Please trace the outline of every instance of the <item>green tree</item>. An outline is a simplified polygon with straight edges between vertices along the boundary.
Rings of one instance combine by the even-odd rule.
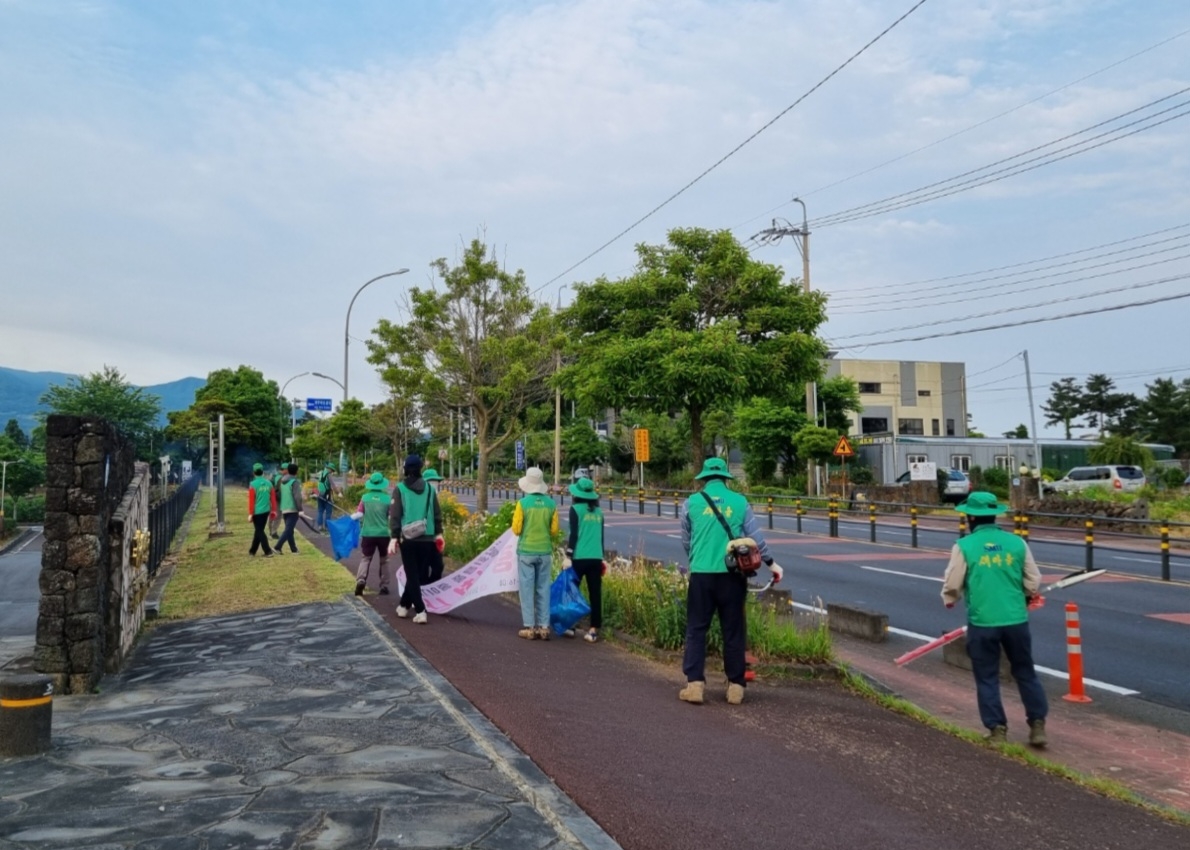
[[[283,412],[277,382],[266,380],[261,372],[244,364],[234,370],[226,368],[210,372],[205,385],[196,391],[194,408],[202,409],[205,402],[208,410],[215,409],[210,403],[217,400],[223,403],[225,411],[233,411],[239,418],[235,437],[228,436],[225,416],[225,440],[262,454],[280,456],[279,440],[289,421],[288,410]]]
[[[16,419],[9,419],[4,430],[4,436],[8,437],[18,448],[23,449],[29,448],[30,439],[24,432]]]
[[[1190,379],[1185,379],[1179,384],[1170,378],[1158,378],[1152,384],[1146,385],[1147,395],[1138,408],[1141,430],[1147,440],[1174,446],[1180,457],[1190,454]]]
[[[1112,464],[1133,465],[1148,469],[1153,463],[1153,456],[1150,450],[1131,437],[1114,435],[1104,438],[1100,444],[1093,447],[1088,451],[1088,460],[1095,464]]]
[[[1086,381],[1082,401],[1082,410],[1088,416],[1088,426],[1098,429],[1101,438],[1125,411],[1128,405],[1129,395],[1116,392],[1114,381],[1106,375],[1097,373],[1090,375]]]
[[[804,461],[815,461],[821,463],[829,463],[833,458],[833,451],[839,440],[839,433],[832,429],[811,425],[806,425],[794,434],[793,439],[798,458]]]
[[[1004,433],[1005,438],[1018,438],[1023,439],[1028,438],[1029,435],[1027,426],[1022,423],[1017,426],[1013,429]]]
[[[750,484],[773,480],[778,463],[788,472],[792,467],[797,454],[794,443],[794,435],[807,424],[806,415],[801,411],[765,398],[755,398],[736,408],[734,418],[734,436],[744,454],[744,466]]]
[[[588,403],[665,413],[683,410],[689,423],[695,463],[704,457],[704,417],[711,408],[730,409],[741,400],[757,396],[789,402],[800,393],[806,381],[818,379],[827,347],[814,335],[825,318],[825,299],[821,293],[805,293],[799,286],[784,282],[782,268],[753,260],[730,232],[694,228],[670,230],[665,246],[637,245],[637,270],[625,279],[577,285],[574,304],[563,313],[576,358],[564,371],[563,382],[569,393]]]
[[[851,427],[851,420],[848,414],[861,412],[863,407],[857,382],[849,376],[839,375],[820,382],[817,389],[819,409],[823,415],[826,427],[834,430],[841,434],[847,434]]]
[[[1072,427],[1084,427],[1074,420],[1084,413],[1084,390],[1074,377],[1067,377],[1051,383],[1049,400],[1041,405],[1046,417],[1045,421],[1048,426],[1061,424],[1064,428],[1065,438],[1072,439]]]
[[[566,426],[561,432],[561,446],[565,463],[571,467],[589,467],[594,464],[603,462],[607,455],[606,445],[593,428],[586,421],[575,421]]]
[[[291,456],[295,459],[303,461],[308,465],[320,469],[322,464],[330,458],[333,453],[337,456],[337,449],[330,439],[321,431],[325,423],[321,420],[312,419],[298,425],[295,429],[294,439],[290,447]]]
[[[548,307],[532,301],[522,270],[510,274],[483,242],[475,238],[465,249],[458,265],[451,267],[443,257],[431,263],[443,288],[413,289],[410,294],[412,319],[404,325],[381,319],[368,343],[371,361],[395,395],[418,399],[424,404],[470,411],[479,459],[477,508],[486,512],[490,455],[523,431],[525,409],[550,395],[546,381],[554,368],[554,319]]]
[[[39,453],[23,448],[6,434],[0,436],[0,461],[7,461],[5,479],[5,491],[10,498],[19,498],[45,483],[45,460],[44,453]]]
[[[224,445],[235,446],[249,443],[253,433],[252,425],[236,408],[222,398],[205,398],[183,411],[171,411],[167,416],[169,423],[165,430],[165,438],[182,444],[184,456],[197,463],[202,463],[207,453],[211,435],[211,423],[217,423],[220,414],[224,415]],[[214,439],[219,439],[216,427]]]
[[[343,402],[325,424],[322,430],[323,435],[334,445],[340,446],[346,450],[351,468],[356,469],[355,456],[372,445],[376,432],[376,425],[369,411],[361,401],[353,398]]]
[[[158,397],[130,384],[116,368],[105,365],[102,372],[95,372],[80,378],[69,378],[66,385],[51,385],[41,397],[40,402],[54,413],[77,416],[94,416],[102,418],[114,425],[128,438],[137,444],[146,443],[149,433],[156,427],[161,411]]]

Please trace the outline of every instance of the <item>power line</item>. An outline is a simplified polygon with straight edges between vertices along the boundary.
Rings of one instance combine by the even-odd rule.
[[[1159,260],[1104,272],[1037,285],[1030,286],[1030,291],[1065,286],[1139,270],[1190,258],[1190,254],[1181,254]],[[893,299],[886,302],[877,300],[871,305],[872,309],[852,309],[844,305],[839,312],[847,316],[921,309],[917,302],[937,300],[938,295],[922,295],[915,297]],[[1076,274],[1080,269],[1023,279],[1014,282],[964,289],[962,293],[965,301],[970,294],[994,290],[998,294],[1010,294],[1013,288],[1052,278]],[[1088,267],[1089,268],[1100,268],[1106,265],[1114,265],[1128,260],[1118,260],[1107,263]],[[953,287],[944,287],[940,290],[954,292]],[[1165,252],[1159,251],[1141,255],[1142,257]],[[882,306],[887,304],[899,304],[903,306]],[[1171,248],[1166,250],[1178,250],[1178,248]],[[983,299],[989,296],[978,296]]]
[[[574,264],[533,290],[534,294],[554,283],[617,241],[680,196],[778,121],[839,73],[923,5],[927,0],[918,0],[911,8],[895,20],[882,31],[788,106],[746,138],[734,148],[655,207],[632,223],[627,227]]]
[[[870,290],[885,293],[891,290],[911,293],[950,290],[951,284],[941,287],[919,285],[939,281],[954,281],[979,275],[988,275],[965,281],[963,285],[1006,279],[1045,270],[1080,265],[1101,258],[1133,253],[1144,248],[1190,239],[1190,233],[1167,238],[1115,251],[1104,252],[1079,259],[1045,265],[1036,264],[1081,253],[1086,253],[1173,230],[1188,228],[1190,224],[1184,224],[1141,236],[1045,258],[977,272],[971,272],[909,283],[865,288],[861,290],[848,290],[836,291],[843,300],[862,300],[867,304],[869,296],[862,296],[853,293]],[[995,276],[991,273],[1015,268],[1021,270]],[[1129,259],[1138,259],[1161,252],[1152,252]],[[1072,274],[1086,269],[1068,271]],[[832,292],[832,303],[836,300]],[[1026,266],[1036,266],[1033,268],[1022,268]]]
[[[1082,129],[986,165],[922,187],[825,216],[811,222],[816,228],[836,225],[906,208],[992,183],[1061,161],[1159,126],[1189,114],[1190,110],[1175,112],[1190,105],[1190,99],[1075,143],[995,171],[989,170],[1085,134],[1184,94],[1190,89],[1187,87]],[[1127,133],[1120,132],[1142,124],[1147,124]],[[1158,121],[1154,119],[1169,113],[1177,113]]]
[[[862,343],[851,346],[838,346],[842,348],[865,348],[909,342],[913,342],[1017,327],[1089,315],[1111,312],[1183,299],[1190,296],[1190,291],[1141,301],[1090,309],[1052,316],[1027,319],[968,329],[950,331],[912,337]]]
[[[1190,273],[1136,283],[1123,287],[1117,287],[1024,305],[1015,305],[945,320],[951,322],[959,322],[1016,312],[1057,304],[1089,299],[1124,291],[1142,289],[1190,278]],[[895,332],[933,326],[939,324],[937,320],[917,324],[884,329],[878,333]],[[872,336],[871,332],[834,337],[837,341]]]

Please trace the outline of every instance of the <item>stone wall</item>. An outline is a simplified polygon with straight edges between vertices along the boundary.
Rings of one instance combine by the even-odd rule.
[[[41,595],[36,638],[35,669],[54,678],[56,694],[93,691],[103,673],[110,650],[106,637],[113,587],[110,576],[111,552],[124,544],[113,540],[111,523],[135,474],[133,448],[112,425],[101,419],[53,415],[46,420],[46,518],[40,582]]]
[[[110,523],[109,546],[109,599],[105,645],[105,668],[108,673],[117,671],[129,653],[143,623],[145,612],[145,600],[151,581],[148,569],[150,486],[149,464],[137,461],[134,467],[134,476]]]

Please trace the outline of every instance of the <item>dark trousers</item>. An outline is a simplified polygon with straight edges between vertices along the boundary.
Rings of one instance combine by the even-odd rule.
[[[252,520],[254,527],[254,535],[250,550],[250,555],[255,555],[259,547],[263,545],[263,551],[265,555],[271,555],[272,552],[266,531],[267,524],[269,520],[269,512],[253,514]]]
[[[419,539],[400,543],[400,548],[406,581],[405,587],[398,604],[403,607],[410,608],[417,614],[425,610],[421,589],[422,584],[430,569],[431,557],[435,550],[434,539],[425,540]]]
[[[424,585],[433,583],[442,578],[444,571],[444,562],[442,553],[438,551],[436,544],[430,553],[426,571],[422,584]]]
[[[282,532],[276,542],[276,550],[280,552],[287,541],[290,547],[290,551],[296,553],[297,549],[294,534],[299,514],[295,512],[288,512],[283,514],[284,520],[284,527]]]
[[[579,583],[586,578],[588,595],[591,609],[590,620],[591,627],[597,629],[602,627],[602,611],[601,598],[602,576],[602,561],[598,559],[578,559],[571,562]]]
[[[687,626],[683,669],[688,681],[705,681],[706,638],[713,616],[718,615],[724,642],[723,652],[725,673],[729,682],[745,686],[745,662],[746,632],[744,608],[747,590],[745,580],[740,574],[718,573],[690,573],[687,602]]]
[[[971,659],[976,686],[978,707],[982,723],[988,729],[1008,724],[1001,700],[999,676],[1001,647],[1009,660],[1012,675],[1016,682],[1028,721],[1044,720],[1048,711],[1047,697],[1035,671],[1031,650],[1031,637],[1028,622],[1010,626],[994,627],[968,626],[966,637],[968,654]]]

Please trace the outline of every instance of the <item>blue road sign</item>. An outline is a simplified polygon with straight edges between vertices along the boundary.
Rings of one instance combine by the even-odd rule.
[[[317,398],[306,398],[306,410],[318,412],[332,412],[332,400],[328,398],[327,399]]]
[[[519,471],[525,469],[525,446],[523,441],[517,440],[515,443],[515,459],[516,467]]]

